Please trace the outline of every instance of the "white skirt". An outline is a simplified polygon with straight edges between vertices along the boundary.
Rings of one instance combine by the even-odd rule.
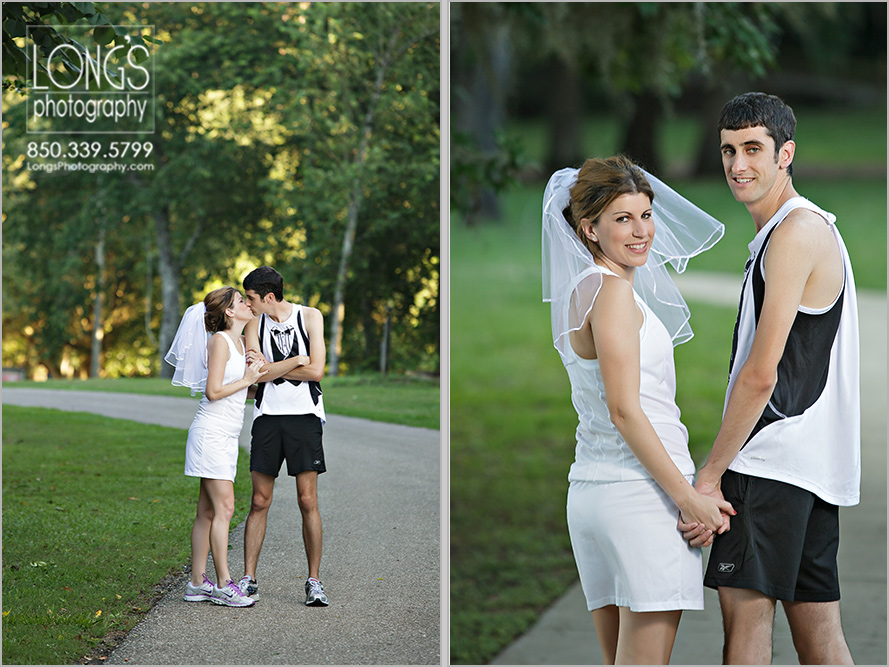
[[[570,538],[588,608],[590,611],[609,605],[627,607],[636,612],[703,609],[703,577],[701,549],[690,547],[677,528],[679,509],[654,480],[642,480],[610,483],[571,481],[568,492],[567,513]]]
[[[209,479],[226,479],[233,482],[236,475],[239,444],[237,436],[233,436],[198,425],[192,425],[188,433],[185,461],[184,475]]]

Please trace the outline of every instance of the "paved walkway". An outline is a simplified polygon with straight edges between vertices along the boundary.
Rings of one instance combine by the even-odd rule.
[[[887,310],[885,294],[858,291],[861,348],[862,456],[861,504],[840,511],[841,541],[838,559],[842,594],[841,609],[845,633],[856,664],[887,665],[887,597],[886,593],[887,533]],[[534,626],[493,660],[491,664],[536,665],[603,664],[592,621],[578,582],[546,611]],[[705,588],[705,612],[684,612],[672,657],[672,664],[717,664],[721,663],[722,629],[718,598],[714,591]],[[676,281],[687,300],[737,307],[740,281],[732,276],[690,272],[677,277]],[[786,619],[782,611],[777,611],[772,664],[798,664]]]
[[[319,503],[324,524],[324,551],[321,574],[331,604],[328,608],[304,607],[306,567],[294,481],[283,473],[278,479],[257,575],[260,586],[259,599],[254,608],[238,609],[182,601],[184,587],[165,596],[110,655],[106,664],[316,664],[441,664],[440,605],[441,576],[440,489],[440,432],[345,417],[329,416],[325,429],[325,451],[328,471],[319,478]],[[94,392],[7,388],[3,392],[3,403],[91,412],[107,416],[188,429],[195,412],[197,400]],[[243,523],[230,536],[229,567],[234,574],[243,571]],[[240,443],[249,447],[249,409]]]

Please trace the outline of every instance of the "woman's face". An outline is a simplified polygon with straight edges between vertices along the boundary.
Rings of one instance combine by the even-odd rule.
[[[241,320],[248,320],[253,319],[254,315],[244,298],[239,292],[235,292],[232,304],[228,309],[233,313],[232,317]]]
[[[593,224],[587,219],[582,220],[583,231],[589,239],[598,243],[602,256],[600,260],[609,268],[620,274],[642,266],[647,260],[655,232],[652,216],[651,201],[645,193],[621,194],[601,214],[597,223]]]

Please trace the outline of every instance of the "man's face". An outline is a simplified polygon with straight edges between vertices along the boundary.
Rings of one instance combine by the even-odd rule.
[[[782,148],[776,159],[775,142],[762,125],[738,130],[721,130],[720,135],[720,148],[724,170],[728,184],[736,200],[745,204],[755,203],[772,190],[776,182],[782,166],[789,164],[793,154],[792,148],[787,158],[785,147],[794,143],[789,141]]]
[[[253,313],[253,314],[257,316],[265,312],[264,309],[266,305],[257,293],[253,290],[245,290],[244,298],[248,306]]]

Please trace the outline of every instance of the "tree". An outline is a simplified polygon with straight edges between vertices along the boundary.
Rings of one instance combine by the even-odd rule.
[[[149,170],[102,176],[85,172],[35,172],[28,169],[23,98],[11,88],[4,93],[4,277],[4,363],[46,364],[52,374],[82,374],[91,356],[101,355],[105,374],[147,374],[160,368],[184,307],[221,283],[237,285],[248,270],[262,263],[280,267],[288,286],[327,315],[331,314],[350,208],[355,212],[354,247],[347,260],[341,300],[345,314],[342,358],[348,368],[369,367],[364,356],[390,314],[395,362],[426,368],[437,358],[438,330],[439,56],[437,5],[412,3],[206,3],[111,4],[103,10],[113,24],[155,24],[161,45],[156,51],[156,132],[143,140],[150,144]],[[373,105],[374,68],[398,22],[403,28]],[[32,266],[52,266],[53,272],[34,271]]]
[[[439,147],[440,135],[438,128],[439,10],[435,3],[332,3],[312,5],[297,25],[293,41],[297,46],[300,65],[299,89],[284,117],[292,132],[287,144],[296,146],[289,159],[297,174],[296,187],[280,202],[286,209],[298,211],[297,225],[305,236],[304,248],[308,262],[284,270],[298,283],[331,295],[329,318],[328,373],[339,374],[349,285],[392,284],[364,260],[356,266],[355,247],[362,254],[369,253],[376,230],[387,227],[391,234],[378,242],[398,246],[405,238],[423,237],[422,245],[437,256]],[[364,312],[379,311],[389,294],[364,304]],[[392,210],[375,206],[384,192],[393,194]],[[404,262],[417,262],[414,244],[406,255],[393,254]]]

